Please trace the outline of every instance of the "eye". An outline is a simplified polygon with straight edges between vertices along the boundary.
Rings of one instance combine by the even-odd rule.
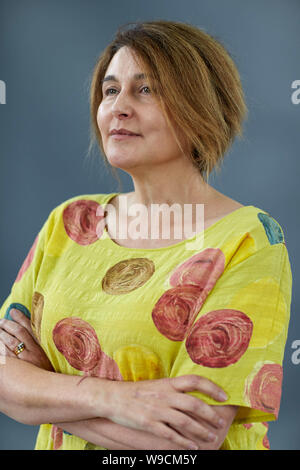
[[[113,91],[117,91],[116,89],[112,88],[107,88],[104,93],[106,96],[111,95],[110,91],[112,90]],[[150,93],[150,89],[148,86],[143,86],[140,91],[146,89],[148,89],[149,91],[149,92],[145,94],[148,94]],[[116,93],[112,93],[113,95]]]
[[[106,89],[104,93],[105,95],[109,95],[110,94],[109,91],[112,90],[117,91],[113,88],[110,88]]]
[[[141,90],[146,89],[148,89],[150,94],[150,88],[147,86],[145,86],[141,88]]]

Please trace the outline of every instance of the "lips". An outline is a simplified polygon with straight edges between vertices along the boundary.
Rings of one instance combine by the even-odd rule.
[[[115,140],[129,140],[140,136],[137,135],[130,134],[112,134],[110,137]]]
[[[119,133],[114,133],[111,135],[122,135],[133,136],[137,136],[137,134],[129,133],[117,132]]]
[[[117,130],[118,129],[113,129],[110,133],[110,135],[122,135],[133,136],[137,136],[140,134],[137,134],[129,130],[125,129],[121,129]]]

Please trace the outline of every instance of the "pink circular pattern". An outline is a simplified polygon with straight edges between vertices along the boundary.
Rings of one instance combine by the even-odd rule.
[[[263,439],[263,443],[262,441],[263,446],[267,449],[270,449],[270,445],[269,440],[267,436],[267,434],[266,434]]]
[[[80,318],[74,317],[69,317],[61,320],[56,324],[53,330],[53,340],[57,348],[64,356],[71,366],[78,370],[85,372],[84,378],[88,376],[95,376],[112,380],[123,380],[123,379],[116,362],[102,351],[95,331],[91,325]]]
[[[225,255],[220,249],[208,248],[194,255],[178,267],[173,272],[170,278],[170,283],[172,286],[185,285],[193,285],[198,287],[198,292],[205,290],[208,292],[213,288],[217,280],[224,271],[225,263]]]
[[[63,429],[60,428],[55,425],[52,425],[51,436],[51,437],[53,441],[53,450],[59,450],[61,447],[63,443]]]
[[[95,201],[91,200],[76,200],[68,205],[63,212],[63,222],[67,234],[72,240],[81,245],[89,245],[97,241],[102,235],[104,227],[104,212],[102,206]]]
[[[173,270],[169,280],[171,286],[173,287],[164,292],[153,308],[152,314],[152,318],[155,325],[160,332],[169,339],[175,341],[182,341],[187,335],[209,292],[213,287],[224,270],[225,262],[225,255],[220,249],[208,248],[203,251],[194,255]]]
[[[202,316],[195,324],[186,340],[186,349],[193,362],[208,367],[216,368],[226,367],[238,361],[247,349],[252,334],[253,326],[252,322],[249,317],[242,312],[236,310],[226,309],[212,311]]]
[[[15,282],[19,282],[31,264],[34,257],[35,252],[39,237],[39,235],[37,235],[32,246],[25,259],[19,271],[16,279]]]
[[[258,409],[269,413],[273,413],[278,418],[281,394],[281,389],[283,373],[281,365],[276,363],[265,363],[259,370],[251,381],[247,381],[245,393],[248,400],[252,408]]]
[[[253,425],[252,423],[243,423],[243,425],[246,429],[250,429]]]
[[[169,339],[175,341],[180,341],[184,339],[187,332],[202,304],[201,298],[199,295],[199,288],[195,286],[186,285],[188,286],[178,286],[167,290],[159,299],[156,303],[152,312],[152,318],[155,325],[160,332]]]
[[[118,366],[116,362],[102,351],[101,350],[101,355],[100,360],[92,371],[89,372],[88,375],[106,379],[111,380],[119,380],[119,381],[123,380],[123,378],[121,374]]]
[[[101,357],[101,350],[96,333],[92,327],[86,322],[79,318],[73,317],[65,318],[58,322],[53,330],[53,339],[57,348],[64,356],[72,367],[87,372],[95,368]]]

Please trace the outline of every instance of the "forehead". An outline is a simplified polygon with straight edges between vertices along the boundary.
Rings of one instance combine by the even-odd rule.
[[[141,60],[133,49],[126,46],[124,46],[116,52],[107,68],[104,78],[101,80],[101,84],[112,81],[118,82],[122,80],[131,80],[135,82],[138,82],[142,80],[148,79],[156,84],[157,82],[152,73],[147,74],[144,66]]]
[[[122,75],[124,73],[130,72],[130,74],[137,73],[142,73],[141,67],[143,66],[138,63],[138,57],[136,53],[130,48],[126,46],[123,46],[116,52],[110,62],[108,67],[106,71],[106,75],[109,74],[116,73],[122,71]]]

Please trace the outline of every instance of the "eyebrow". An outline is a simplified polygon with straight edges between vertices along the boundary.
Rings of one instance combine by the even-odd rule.
[[[116,76],[112,75],[108,75],[101,80],[101,84],[108,81],[114,81],[118,82],[119,81]],[[133,77],[136,81],[145,79],[148,76],[143,73],[139,73],[134,75],[133,76]]]

